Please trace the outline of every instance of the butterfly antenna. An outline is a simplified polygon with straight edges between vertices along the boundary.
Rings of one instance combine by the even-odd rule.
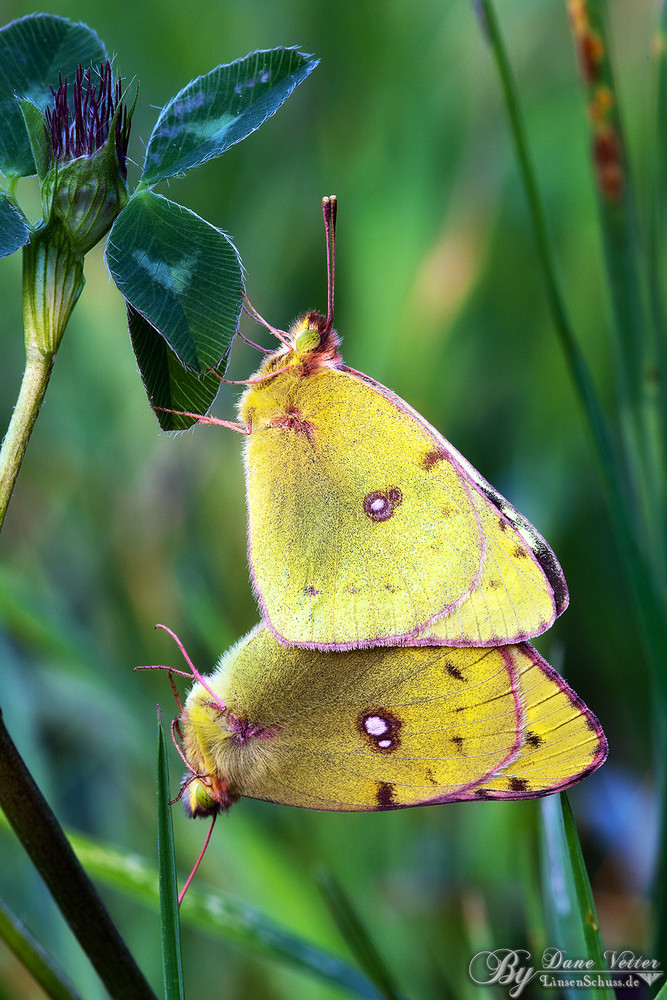
[[[242,425],[232,421],[228,421],[210,416],[199,414],[189,411],[181,411],[155,405],[151,404],[153,410],[191,418],[198,423],[222,426],[248,436],[251,433],[248,427]]]
[[[161,624],[156,624],[155,628],[163,630],[172,637],[182,654],[190,670],[189,674],[182,671],[175,670],[174,672],[189,676],[199,682],[210,695],[216,708],[221,711],[226,712],[226,707],[207,684],[206,680],[200,673],[194,665],[177,635],[169,628]]]
[[[250,317],[270,331],[285,347],[292,347],[284,331],[280,331],[263,318],[251,303],[248,298],[244,294],[244,303],[243,307],[245,311]]]
[[[184,897],[201,862],[208,846],[217,816],[217,812],[213,816],[209,830],[202,849],[189,876],[188,877],[181,892],[178,897],[178,905],[180,906]]]
[[[334,310],[335,264],[336,221],[337,217],[337,199],[334,195],[324,197],[322,203],[323,216],[324,220],[327,257],[327,276],[328,284],[327,307],[327,331],[333,326]]]
[[[267,354],[273,353],[270,349],[264,348],[252,341],[243,334],[242,334],[240,330],[237,330],[236,335],[250,346],[262,353]]]

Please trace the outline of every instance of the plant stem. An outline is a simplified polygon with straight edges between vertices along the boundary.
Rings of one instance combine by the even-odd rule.
[[[155,995],[131,955],[96,891],[77,859],[63,831],[20,756],[5,726],[0,711],[0,805],[11,825],[113,1000],[155,1000]]]
[[[42,403],[53,365],[54,355],[49,352],[44,353],[34,348],[27,356],[26,365],[18,398],[0,453],[0,529],[1,529],[31,433]]]
[[[84,287],[83,256],[72,247],[68,234],[60,227],[49,224],[32,232],[30,241],[23,249],[23,306],[26,365],[18,400],[0,452],[0,525],[1,529],[32,430],[46,391],[56,353],[73,309]]]

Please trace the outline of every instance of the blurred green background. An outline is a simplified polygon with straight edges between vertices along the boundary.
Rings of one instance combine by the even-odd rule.
[[[284,328],[303,310],[327,306],[321,195],[335,193],[339,200],[336,315],[345,361],[391,387],[425,415],[546,536],[558,555],[570,586],[571,608],[536,645],[599,716],[610,742],[610,758],[602,770],[571,792],[607,947],[645,949],[649,914],[645,899],[655,822],[648,724],[649,685],[583,421],[554,333],[493,62],[470,2],[342,0],[333,5],[291,0],[184,6],[174,1],[99,5],[63,0],[40,9],[89,23],[103,39],[124,79],[141,82],[130,148],[132,185],[159,107],[192,78],[254,49],[296,44],[323,62],[265,127],[225,155],[158,189],[229,232],[243,256],[250,300],[269,321]],[[152,858],[155,852],[155,703],[171,718],[174,706],[164,673],[132,674],[136,663],[179,663],[173,644],[152,626],[162,621],[178,633],[202,672],[257,620],[246,565],[244,496],[239,435],[204,426],[174,437],[159,432],[134,365],[121,296],[110,281],[99,248],[86,259],[87,285],[68,329],[0,540],[0,654],[3,710],[8,727],[63,824]],[[318,814],[245,800],[219,823],[198,878],[254,904],[326,948],[346,953],[312,875],[322,866],[331,870],[353,900],[407,994],[427,998],[493,995],[468,983],[467,963],[479,948],[536,947],[543,940],[539,907],[526,891],[535,856],[536,803],[480,803],[364,815]],[[564,2],[507,0],[497,6],[519,85],[569,307],[603,399],[610,401],[609,328],[583,102]],[[288,969],[190,931],[184,932],[187,995],[327,999],[343,995]],[[651,114],[651,49],[656,3],[609,2],[618,80],[643,221],[647,223]],[[0,830],[0,892],[64,964],[87,999],[104,995],[15,840]],[[23,361],[19,255],[0,265],[0,428],[7,426],[19,385]],[[121,894],[103,891],[132,950],[158,990],[161,982],[158,920]],[[179,867],[187,873],[203,841],[205,828],[173,810]],[[20,999],[41,996],[4,949],[0,948],[0,995]],[[229,378],[244,378],[258,366],[256,351],[236,343]],[[4,0],[3,22],[34,12],[33,4]],[[225,386],[212,412],[230,419],[236,392]],[[244,320],[246,334],[269,344],[268,335]],[[174,788],[181,763],[171,754]]]

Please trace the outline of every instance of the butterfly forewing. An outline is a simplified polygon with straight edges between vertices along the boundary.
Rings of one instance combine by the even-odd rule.
[[[393,393],[364,376],[342,368],[321,368],[308,377],[285,373],[246,393],[241,411],[252,426],[246,450],[250,560],[259,601],[274,634],[286,643],[330,650],[395,643],[420,635],[419,640],[464,645],[514,642],[545,630],[557,614],[553,588],[535,551],[543,546],[557,568],[556,559],[537,533],[521,531],[510,505],[488,488],[493,501],[447,442]]]

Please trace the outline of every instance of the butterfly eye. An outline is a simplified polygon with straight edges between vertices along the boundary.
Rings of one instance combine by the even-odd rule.
[[[207,812],[217,808],[217,803],[215,802],[206,786],[200,781],[194,781],[194,797],[198,806]]]
[[[296,335],[294,342],[294,347],[296,351],[301,352],[313,350],[320,345],[321,337],[319,330],[307,327]]]

